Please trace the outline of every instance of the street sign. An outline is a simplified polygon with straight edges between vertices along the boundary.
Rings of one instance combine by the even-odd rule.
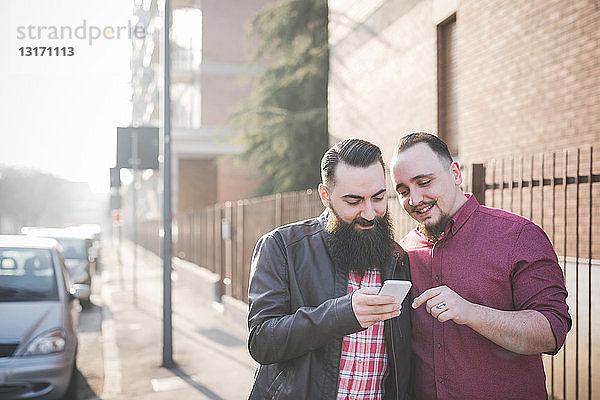
[[[117,210],[122,208],[122,203],[121,199],[122,199],[120,194],[116,193],[112,193],[110,196],[110,205],[112,210]]]
[[[121,186],[120,173],[120,169],[115,167],[116,168],[110,168],[110,187],[119,187]]]
[[[120,210],[112,210],[112,216],[113,224],[118,225],[122,223],[122,214]]]
[[[117,163],[116,168],[143,169],[150,169],[159,170],[159,165],[158,159],[159,153],[159,129],[156,127],[117,127]]]

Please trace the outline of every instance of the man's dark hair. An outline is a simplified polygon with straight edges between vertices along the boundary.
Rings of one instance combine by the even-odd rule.
[[[321,174],[323,185],[332,187],[335,183],[335,170],[339,162],[341,162],[353,167],[361,167],[365,168],[370,166],[376,162],[380,163],[385,173],[385,167],[380,148],[377,146],[367,141],[359,139],[346,139],[336,144],[325,153],[321,161]]]
[[[412,133],[405,136],[400,139],[398,144],[394,150],[394,156],[396,156],[400,153],[419,143],[424,143],[443,161],[447,161],[452,164],[453,160],[445,142],[436,136],[425,132],[415,132],[417,133]]]

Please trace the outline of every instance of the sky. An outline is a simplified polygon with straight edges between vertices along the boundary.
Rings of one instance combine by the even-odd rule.
[[[88,182],[93,192],[100,193],[109,191],[109,168],[114,166],[116,157],[116,126],[130,126],[131,118],[131,75],[130,68],[131,44],[129,26],[135,26],[136,20],[132,15],[133,3],[128,0],[1,0],[0,5],[0,153],[0,164],[25,167],[44,171],[73,181]],[[25,56],[28,47],[50,47],[69,54],[71,46],[74,56],[52,55]]]

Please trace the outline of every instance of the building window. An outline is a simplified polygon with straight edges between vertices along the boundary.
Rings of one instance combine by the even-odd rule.
[[[437,26],[437,56],[438,61],[437,65],[438,85],[438,134],[448,145],[450,151],[453,156],[458,156],[458,133],[457,73],[456,17],[455,14]]]

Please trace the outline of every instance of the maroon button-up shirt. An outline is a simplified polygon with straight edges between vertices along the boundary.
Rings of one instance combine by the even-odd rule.
[[[556,352],[562,346],[571,324],[566,298],[567,294],[563,274],[552,246],[545,233],[532,222],[508,212],[479,205],[473,196],[467,194],[468,200],[449,222],[444,237],[437,242],[430,242],[415,229],[400,242],[409,255],[413,287],[412,292],[415,297],[431,287],[446,285],[468,301],[501,310],[520,310],[531,309],[541,312],[548,320],[557,343]],[[427,313],[424,305],[413,311],[413,345],[415,372],[415,394],[418,399],[547,399],[545,376],[540,355],[520,355],[500,347],[465,325],[459,325],[451,321],[441,323]]]

